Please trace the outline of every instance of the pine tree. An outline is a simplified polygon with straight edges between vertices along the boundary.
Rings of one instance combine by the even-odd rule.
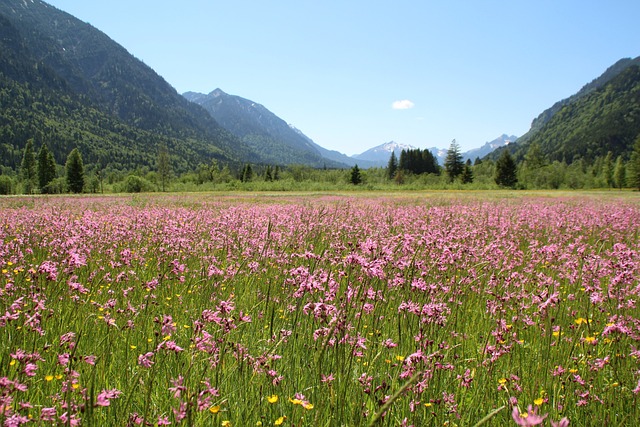
[[[391,154],[387,167],[387,176],[389,180],[393,179],[394,178],[398,168],[398,161],[395,154],[395,151],[392,151]]]
[[[472,170],[470,165],[469,164],[465,164],[463,171],[461,175],[461,180],[462,184],[472,183],[474,178]]]
[[[445,161],[445,170],[450,182],[453,182],[463,171],[464,165],[462,161],[462,155],[460,151],[460,148],[455,139],[453,139],[449,148]]]
[[[253,172],[252,168],[250,164],[246,164],[243,170],[241,178],[241,182],[249,182],[252,180],[253,176]]]
[[[162,191],[164,192],[168,183],[170,179],[171,173],[171,169],[169,153],[166,144],[162,144],[159,148],[158,153],[157,164],[158,174],[160,178]]]
[[[604,160],[603,167],[603,176],[605,183],[607,187],[612,187],[614,183],[614,167],[612,155],[612,151],[609,151],[606,156]]]
[[[56,177],[56,164],[53,155],[44,142],[38,153],[38,182],[41,193],[47,193],[51,190],[47,187]]]
[[[84,167],[81,155],[78,149],[74,148],[69,154],[65,165],[67,186],[70,191],[74,193],[80,193],[83,191],[85,178],[84,171]]]
[[[352,184],[357,185],[361,183],[362,181],[360,170],[356,164],[351,170],[350,181]]]
[[[635,142],[634,147],[634,151],[632,152],[630,160],[628,164],[630,175],[631,182],[627,183],[632,187],[636,189],[640,190],[640,134]]]
[[[273,181],[272,170],[270,165],[269,164],[266,168],[265,175],[265,180],[266,182],[270,182]]]
[[[624,162],[622,156],[618,156],[615,163],[613,179],[616,187],[619,189],[623,188],[626,184],[626,170]]]
[[[529,147],[525,156],[526,168],[529,170],[533,170],[538,169],[544,166],[546,162],[544,156],[538,143],[534,141]]]
[[[508,149],[503,149],[503,151],[496,163],[496,169],[495,182],[500,186],[513,188],[517,182],[517,169],[516,164]]]
[[[33,139],[29,139],[26,144],[24,151],[23,157],[20,170],[22,181],[23,179],[24,190],[26,194],[32,194],[35,188],[37,182],[36,169],[36,160],[33,148]]]

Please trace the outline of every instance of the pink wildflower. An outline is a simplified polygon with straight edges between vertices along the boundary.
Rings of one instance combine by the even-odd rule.
[[[45,421],[54,421],[56,416],[56,408],[54,407],[46,407],[41,409],[40,420]]]
[[[29,363],[25,366],[24,371],[25,375],[29,377],[32,377],[36,375],[36,372],[38,368],[36,364],[32,363]]]
[[[170,425],[171,423],[168,418],[167,416],[160,416],[157,423],[158,426],[165,425]]]
[[[9,417],[5,419],[4,424],[5,427],[18,427],[19,425],[28,423],[30,421],[28,417],[20,415],[21,414],[14,414]]]
[[[58,356],[58,363],[63,366],[65,366],[69,363],[70,359],[70,355],[68,353],[64,353],[59,355]]]
[[[147,352],[147,353],[138,357],[138,364],[143,367],[148,368],[150,368],[154,363],[152,360],[154,353],[152,352]]]
[[[548,414],[541,416],[537,414],[537,408],[533,409],[531,404],[529,405],[526,413],[520,413],[517,406],[513,406],[512,417],[516,424],[522,426],[533,426],[541,424],[547,416]]]
[[[331,384],[334,380],[335,379],[332,373],[328,375],[321,374],[321,382],[325,383],[326,384]]]
[[[98,406],[110,406],[110,399],[114,399],[119,397],[122,393],[122,392],[116,389],[112,389],[110,390],[104,390],[100,393],[98,394],[96,404]]]

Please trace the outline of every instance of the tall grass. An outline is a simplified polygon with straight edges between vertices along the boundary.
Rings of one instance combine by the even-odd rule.
[[[640,416],[638,408],[640,339],[638,235],[640,208],[634,198],[578,197],[567,198],[451,196],[423,198],[416,194],[405,197],[334,196],[224,197],[218,195],[10,199],[0,210],[0,418],[5,425],[284,425],[306,426],[485,425],[535,425],[540,414],[545,425],[565,419],[576,425],[633,425]]]

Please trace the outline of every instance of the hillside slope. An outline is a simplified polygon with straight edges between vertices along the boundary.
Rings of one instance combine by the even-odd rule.
[[[629,67],[636,65],[640,65],[640,57],[635,58],[624,58],[619,60],[614,64],[608,68],[599,76],[583,86],[578,92],[571,96],[557,102],[552,106],[541,113],[532,121],[530,130],[519,138],[518,144],[526,144],[544,125],[550,121],[553,116],[565,106],[574,102],[605,85],[612,79]]]
[[[575,159],[581,158],[589,162],[600,156],[605,156],[610,150],[614,157],[620,155],[627,156],[633,148],[633,144],[640,131],[640,66],[634,65],[627,68],[607,83],[563,107],[549,119],[547,123],[523,144],[519,143],[515,152],[518,158],[522,158],[531,144],[535,143],[539,145],[543,154],[551,161],[558,160],[570,163]]]
[[[215,120],[246,144],[266,162],[282,165],[293,164],[304,164],[316,167],[346,167],[347,165],[331,158],[324,157],[316,144],[311,141],[298,130],[289,126],[286,122],[259,103],[237,96],[228,94],[218,88],[208,94],[189,92],[182,94],[186,99],[200,105],[206,109]]]
[[[261,158],[222,127],[202,108],[185,100],[159,75],[97,29],[39,0],[24,2],[0,0],[0,82],[2,113],[0,120],[0,135],[4,135],[2,153],[8,156],[5,165],[15,164],[15,156],[29,138],[48,142],[59,163],[71,146],[79,146],[88,160],[119,168],[153,165],[158,143],[167,144],[178,169],[186,169],[214,157],[228,162],[257,161]]]

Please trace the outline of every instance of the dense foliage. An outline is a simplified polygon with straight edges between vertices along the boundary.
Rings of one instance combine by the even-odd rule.
[[[46,143],[43,143],[38,153],[38,183],[41,193],[52,193],[50,185],[56,177],[57,171],[56,163],[52,153],[50,152]]]
[[[517,167],[515,162],[508,150],[504,150],[501,156],[496,163],[496,172],[495,179],[496,183],[500,186],[514,188],[517,182]]]
[[[77,148],[71,151],[65,164],[67,188],[73,193],[82,193],[84,188],[85,182],[84,164],[80,153]]]
[[[418,148],[416,149],[403,149],[401,152],[400,157],[397,163],[397,169],[404,171],[406,173],[421,174],[425,173],[429,174],[430,173],[437,174],[440,172],[437,160],[433,154],[427,149],[422,150]],[[395,157],[394,152],[391,157]]]

